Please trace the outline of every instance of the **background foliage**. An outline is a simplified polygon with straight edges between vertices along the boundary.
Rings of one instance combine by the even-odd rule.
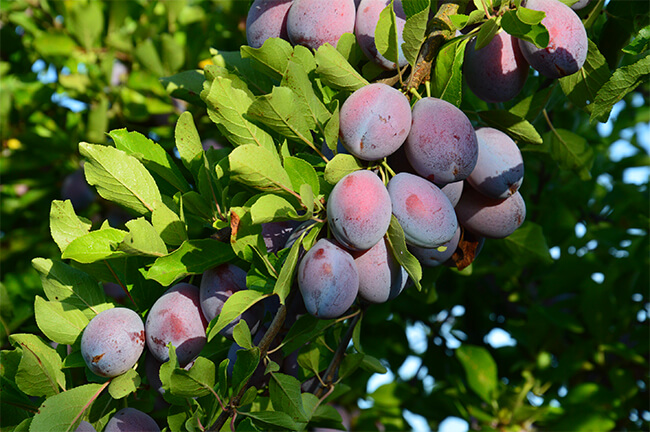
[[[536,129],[520,132],[527,174],[521,190],[528,209],[527,223],[507,240],[489,240],[473,265],[461,272],[447,268],[425,269],[421,292],[412,286],[392,302],[367,308],[353,338],[356,352],[379,359],[394,379],[378,387],[367,383],[381,367],[367,365],[346,377],[330,398],[352,416],[353,430],[407,430],[413,414],[423,416],[432,430],[450,416],[463,418],[474,428],[513,430],[647,430],[650,423],[648,391],[648,319],[649,307],[648,173],[634,180],[634,169],[648,167],[648,7],[645,1],[595,1],[582,12],[592,44],[584,81],[573,76],[554,82],[532,75],[520,97],[511,103],[489,106],[464,90],[461,107],[477,125],[503,121],[503,110],[524,118]],[[45,295],[40,276],[48,263],[35,257],[59,258],[61,249],[78,260],[84,244],[72,251],[51,240],[51,200],[60,199],[64,178],[78,169],[83,160],[99,160],[96,146],[77,147],[81,141],[97,144],[112,142],[124,150],[144,142],[134,130],[160,144],[178,162],[174,133],[180,114],[187,109],[193,117],[183,116],[180,130],[192,133],[191,122],[202,139],[238,145],[227,128],[214,126],[215,106],[224,100],[183,90],[204,83],[197,71],[213,59],[205,74],[216,96],[218,75],[234,80],[235,70],[220,71],[245,42],[244,23],[249,4],[244,1],[97,2],[93,1],[2,1],[1,8],[0,120],[2,139],[2,284],[0,290],[2,327],[2,430],[14,430],[37,410],[49,389],[33,389],[17,371],[29,368],[17,345],[38,349],[53,362],[70,362],[64,373],[51,373],[66,387],[78,397],[86,400],[100,389],[61,345],[55,352],[36,337],[65,340],[66,335],[43,334],[34,317],[34,305]],[[134,257],[120,270],[132,277],[131,293],[142,314],[178,273],[167,279],[149,268],[151,279],[132,274],[147,258]],[[105,219],[121,230],[133,215],[96,195],[86,207],[74,209],[97,229]],[[318,339],[318,355],[304,351],[299,365],[321,371],[331,356],[324,347],[335,347],[346,326],[334,325]],[[141,389],[111,385],[116,401],[102,400],[110,412],[128,399],[128,405],[150,409],[155,401]],[[641,83],[628,95],[618,89],[594,97],[607,81],[628,72]],[[156,419],[177,415],[177,427],[195,427],[196,403],[187,412],[174,405]],[[214,232],[199,223],[201,208],[195,205],[187,237],[199,240]],[[204,356],[219,365],[230,345],[216,337]],[[346,59],[371,80],[376,73],[350,49]],[[265,122],[264,105],[255,123],[277,138],[288,135]],[[260,87],[272,81],[268,68],[254,69]],[[441,70],[454,63],[455,49],[440,57]],[[101,273],[89,257],[87,263],[74,265],[96,275]],[[179,163],[180,179],[192,179],[193,169]],[[496,344],[494,334],[510,334],[507,344]],[[70,216],[70,209],[62,206],[52,213]],[[355,87],[355,81],[337,84],[339,88]],[[244,208],[241,196],[229,206]],[[249,195],[251,191],[239,185],[232,189]],[[156,282],[154,293],[142,289]],[[628,66],[646,68],[635,74]],[[608,110],[624,95],[610,116]],[[210,151],[213,163],[221,153]]]

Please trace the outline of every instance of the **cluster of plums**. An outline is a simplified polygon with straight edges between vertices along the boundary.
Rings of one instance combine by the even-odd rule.
[[[574,10],[558,0],[526,0],[522,3],[526,8],[546,12],[542,23],[549,31],[549,42],[547,48],[539,48],[531,42],[515,38],[500,30],[486,47],[475,50],[476,37],[467,44],[464,65],[464,75],[469,88],[480,98],[488,102],[502,102],[512,99],[521,91],[528,75],[530,65],[541,74],[550,78],[558,78],[575,73],[582,67],[586,59],[588,48],[588,41],[585,29],[579,17]],[[335,46],[343,33],[354,33],[361,49],[370,60],[387,70],[406,66],[407,62],[402,52],[403,34],[406,17],[400,0],[394,0],[393,7],[396,16],[399,56],[397,64],[381,55],[375,46],[375,32],[381,11],[389,4],[391,0],[255,0],[249,11],[246,28],[248,45],[259,49],[268,38],[280,37],[296,45],[303,45],[315,50],[325,43]],[[574,9],[585,6],[587,2],[583,0],[575,4]]]

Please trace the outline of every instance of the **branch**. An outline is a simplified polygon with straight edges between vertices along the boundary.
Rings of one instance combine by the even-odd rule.
[[[286,306],[283,303],[278,310],[269,328],[264,335],[258,346],[260,350],[260,359],[264,358],[272,341],[277,335],[282,328],[287,314]],[[246,391],[249,387],[250,378],[241,389],[238,394],[231,399],[227,407],[221,413],[215,422],[207,431],[214,432],[221,430],[230,417],[236,414],[236,408],[241,400]]]

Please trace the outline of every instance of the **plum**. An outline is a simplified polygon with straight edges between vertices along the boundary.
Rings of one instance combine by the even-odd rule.
[[[439,189],[446,195],[454,207],[456,206],[461,197],[464,186],[464,181],[459,181],[457,182],[449,183]]]
[[[86,421],[81,421],[78,426],[75,430],[75,432],[96,432],[96,430],[91,423],[90,423]]]
[[[147,346],[150,352],[161,362],[166,362],[170,359],[167,344],[171,343],[175,348],[179,364],[183,367],[196,358],[206,342],[206,332],[207,322],[201,311],[199,287],[186,283],[179,283],[166,291],[154,304],[148,314],[145,325]]]
[[[399,91],[383,83],[373,83],[365,86],[357,90],[349,96],[341,106],[339,136],[344,147],[353,155],[360,159],[368,161],[378,160],[393,154],[404,142],[409,132],[411,123],[411,109],[408,99]]]
[[[293,3],[293,0],[255,0],[249,10],[246,21],[246,35],[248,45],[254,48],[260,48],[268,38],[278,37],[288,41],[289,37],[287,31],[287,18],[289,10]]]
[[[397,261],[385,237],[371,248],[365,251],[356,251],[352,253],[359,276],[359,287],[358,296],[364,300],[371,303],[383,303],[398,296],[404,288],[408,279],[408,275],[406,271]]]
[[[307,311],[312,315],[321,319],[330,319],[339,317],[348,310],[353,303],[358,293],[359,285],[359,275],[353,258],[348,252],[329,239],[320,239],[305,255],[300,261],[297,276],[298,283]]]
[[[522,54],[517,40],[504,31],[499,31],[486,47],[476,50],[476,37],[472,38],[466,47],[463,69],[465,80],[471,91],[478,97],[487,102],[504,102],[512,99],[519,94],[525,83],[529,70],[529,66]]]
[[[295,45],[302,45],[315,50],[326,42],[335,47],[343,33],[353,33],[356,13],[354,0],[294,0],[287,17],[287,30],[290,41]]]
[[[200,289],[200,299],[203,316],[209,321],[211,321],[220,314],[223,306],[230,296],[236,292],[247,289],[246,284],[246,272],[233,264],[225,263],[204,272],[201,280]],[[257,303],[236,318],[223,329],[219,333],[232,340],[232,333],[235,325],[243,318],[246,322],[252,334],[256,332],[264,313],[264,307],[263,303]]]
[[[103,432],[158,432],[161,430],[154,419],[147,414],[134,408],[127,407],[120,410],[109,420]]]
[[[434,184],[418,176],[407,173],[399,173],[390,180],[387,187],[393,207],[393,213],[403,228],[407,243],[424,248],[432,248],[440,246],[452,239],[458,225],[453,206],[445,194]]]
[[[471,187],[466,187],[456,208],[455,207],[459,223],[466,229],[479,236],[489,238],[505,238],[519,228],[525,219],[526,213],[525,201],[518,191],[508,198],[495,200],[487,197]]]
[[[97,375],[105,377],[112,377],[120,375],[132,368],[136,363],[143,352],[145,341],[145,329],[141,317],[131,309],[119,307],[102,311],[93,318],[84,329],[81,340],[81,353],[88,368]]]
[[[394,59],[389,60],[378,53],[375,42],[375,32],[381,12],[387,7],[391,0],[362,0],[359,4],[357,11],[354,31],[359,45],[366,56],[372,61],[384,69],[389,70],[394,70],[398,66],[401,68],[406,66],[407,62],[401,47],[404,42],[402,34],[406,20],[406,15],[403,9],[401,0],[395,0],[393,6],[396,17],[396,23],[398,38],[398,65],[396,65]]]
[[[541,74],[550,78],[559,78],[570,75],[581,69],[586,59],[588,50],[588,40],[586,31],[579,16],[568,6],[558,0],[527,0],[525,4],[527,8],[539,11],[544,11],[546,15],[541,22],[547,29],[549,33],[549,42],[547,48],[538,48],[533,43],[519,39],[519,45],[523,55],[530,65]]]
[[[517,191],[523,182],[524,168],[522,155],[517,145],[508,135],[494,128],[484,127],[476,131],[479,144],[479,155],[477,164],[466,181],[476,190],[493,199],[501,199],[509,197]]]
[[[280,221],[264,223],[262,225],[262,237],[265,243],[268,253],[275,253],[284,248],[289,237],[301,223],[297,221],[289,220],[291,221]]]
[[[423,266],[433,267],[437,266],[447,261],[452,256],[456,249],[460,240],[461,232],[460,225],[451,240],[442,245],[447,248],[443,251],[439,251],[438,248],[422,248],[409,245],[409,250],[420,262]]]
[[[346,175],[335,185],[330,194],[327,204],[328,223],[336,239],[347,248],[355,250],[367,250],[379,242],[386,232],[390,223],[391,215],[391,201],[387,189],[377,175],[370,171],[360,170]]]
[[[443,100],[431,97],[426,97],[417,101],[413,107],[411,129],[404,145],[406,154],[410,163],[419,175],[441,186],[465,179],[473,170],[478,157],[478,144],[475,131],[466,115],[458,108],[452,104]]]

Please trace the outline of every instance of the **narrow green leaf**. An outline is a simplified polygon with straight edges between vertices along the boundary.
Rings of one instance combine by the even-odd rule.
[[[68,246],[62,255],[62,259],[72,259],[81,263],[92,263],[100,260],[116,258],[122,257],[126,255],[124,252],[117,250],[119,245],[124,239],[128,232],[112,228],[105,228],[99,230],[93,231],[72,241]]]
[[[324,139],[327,146],[334,152],[336,151],[338,144],[338,140],[340,124],[339,109],[340,111],[338,99],[334,103],[334,107],[333,112],[330,118],[324,126]]]
[[[465,51],[468,39],[460,39],[444,45],[438,54],[434,70],[433,93],[436,97],[446,100],[456,106],[460,106],[462,99],[463,78],[462,73],[462,67],[464,59]]]
[[[103,198],[114,202],[141,214],[145,214],[153,210],[153,202],[162,198],[154,179],[144,166],[135,158],[116,148],[85,143],[79,143],[79,149],[81,154],[89,160],[84,167],[86,178],[89,184],[96,186],[98,192]]]
[[[499,26],[497,22],[496,18],[492,18],[487,21],[481,25],[480,29],[476,37],[475,49],[479,50],[488,45],[499,30]]]
[[[250,58],[254,60],[254,63],[261,67],[262,71],[271,77],[279,81],[282,77],[287,67],[287,64],[293,53],[293,49],[290,43],[280,38],[269,38],[264,43],[262,47],[258,48],[254,48],[244,45],[240,48],[242,58]]]
[[[134,51],[135,56],[139,62],[156,76],[160,77],[166,75],[164,68],[156,47],[151,39],[145,39],[139,42]]]
[[[192,115],[189,111],[184,111],[179,117],[175,129],[175,143],[180,155],[181,160],[187,169],[194,173],[198,172],[198,167],[201,163],[201,158],[203,153],[203,149],[200,137],[196,128]]]
[[[564,93],[575,105],[584,109],[588,112],[591,112],[597,93],[607,81],[611,75],[605,59],[599,51],[595,43],[589,40],[589,44],[587,57],[583,66],[578,72],[559,79],[560,84]]]
[[[347,61],[335,48],[328,44],[323,44],[316,52],[317,72],[321,78],[322,82],[326,85],[343,90],[354,91],[368,84],[368,81],[359,74]]]
[[[233,368],[232,378],[233,388],[233,393],[237,394],[253,374],[257,368],[260,362],[260,351],[258,347],[254,347],[248,350],[244,349],[238,350],[236,356],[237,358]]]
[[[285,199],[277,195],[267,194],[258,199],[252,206],[250,211],[253,224],[259,224],[276,221],[280,221],[290,219],[295,219],[299,217],[293,205]]]
[[[543,11],[541,11],[530,9],[521,6],[516,9],[516,16],[522,23],[530,25],[535,25],[540,24],[547,14]]]
[[[216,321],[214,320],[208,325],[207,332],[207,336],[209,341],[213,339],[219,332],[240,315],[254,304],[267,296],[260,292],[248,289],[236,292],[229,297],[224,304],[221,311]]]
[[[170,377],[170,390],[174,395],[184,397],[200,397],[211,394],[216,382],[216,367],[214,363],[206,358],[202,357],[198,357],[194,362],[191,368],[187,370],[180,368],[174,368]]]
[[[320,192],[320,185],[317,173],[311,164],[303,159],[291,156],[284,158],[284,167],[289,176],[294,191],[299,192],[302,185],[306,184],[310,186],[314,195],[318,195]]]
[[[115,147],[136,158],[151,172],[156,174],[162,178],[179,191],[184,192],[188,192],[190,187],[180,170],[168,152],[161,146],[138,132],[133,131],[129,132],[125,129],[118,129],[110,132],[109,134],[115,143]]]
[[[501,21],[501,25],[504,30],[512,36],[532,43],[539,48],[546,48],[548,45],[550,37],[547,29],[541,22],[534,25],[527,24],[520,19],[516,11],[510,10],[503,15]]]
[[[109,393],[113,399],[121,399],[131,394],[136,392],[141,383],[141,379],[138,373],[134,369],[130,369],[123,374],[112,379],[108,388]]]
[[[234,257],[232,248],[229,244],[210,239],[186,240],[178,249],[167,255],[156,259],[154,263],[146,273],[145,277],[156,281],[164,286],[168,286],[182,278],[192,274],[199,274],[210,268],[229,261]]]
[[[449,16],[450,21],[454,24],[455,28],[459,30],[463,29],[467,24],[469,21],[470,16],[463,14],[455,14],[457,15],[453,15]]]
[[[246,320],[242,319],[233,327],[233,338],[236,344],[245,349],[250,349],[253,347],[251,333]]]
[[[545,140],[549,140],[550,155],[559,165],[563,169],[573,170],[578,173],[581,179],[588,180],[592,177],[590,172],[595,157],[593,149],[590,147],[585,138],[568,130],[562,129],[554,129],[556,130],[545,135]]]
[[[291,247],[288,255],[282,266],[273,290],[273,293],[279,296],[281,304],[285,304],[286,299],[289,294],[294,278],[299,257],[300,250],[302,242],[302,235]]]
[[[75,212],[72,204],[70,200],[63,201],[55,200],[51,203],[50,216],[50,231],[52,237],[62,253],[72,241],[77,238],[86,234],[90,231],[92,225],[90,222],[78,217]]]
[[[278,411],[268,411],[248,412],[238,411],[239,414],[250,418],[257,424],[259,424],[266,429],[273,430],[282,429],[294,431],[299,429],[295,421],[286,413]]]
[[[405,269],[413,281],[418,290],[421,290],[420,281],[422,277],[422,269],[418,260],[410,252],[407,247],[404,232],[398,221],[394,215],[392,215],[390,224],[387,233],[387,238],[397,262]]]
[[[15,381],[18,388],[26,394],[32,396],[44,396],[49,397],[58,394],[61,389],[66,389],[66,377],[61,369],[62,363],[60,356],[54,349],[47,345],[38,337],[32,334],[14,334],[9,337],[9,341],[15,346],[19,346],[22,350],[22,357],[15,377]]]
[[[399,61],[399,41],[396,17],[394,10],[394,0],[390,0],[389,2],[379,15],[379,19],[375,31],[375,44],[378,53],[386,59],[398,65]]]
[[[308,113],[312,120],[308,123],[315,125],[320,125],[324,124],[330,119],[331,115],[319,97],[317,97],[308,74],[303,65],[293,61],[289,61],[281,84],[284,87],[291,89],[297,97],[301,108],[300,109]]]
[[[65,432],[74,431],[85,413],[90,407],[107,385],[93,384],[85,384],[49,398],[43,402],[33,420],[30,427],[30,431],[47,432]]]
[[[465,370],[466,377],[470,388],[485,401],[489,403],[493,401],[496,395],[494,394],[497,389],[497,366],[494,360],[486,348],[464,344],[456,350],[456,356]]]
[[[650,25],[643,28],[635,35],[633,39],[622,51],[628,54],[635,55],[639,55],[644,51],[648,49],[648,45],[650,42]]]
[[[184,241],[188,239],[187,228],[185,224],[175,212],[168,207],[163,202],[157,201],[153,202],[154,210],[151,217],[152,225],[165,243],[174,246],[181,245]]]
[[[36,322],[39,328],[48,339],[61,344],[72,345],[80,338],[81,334],[89,321],[83,312],[64,303],[53,301],[47,301],[39,296],[35,296],[34,310]]]
[[[252,145],[246,145],[235,148],[230,154],[229,158],[231,174],[231,179],[255,188],[265,191],[284,191],[291,190],[291,182],[287,173],[281,165],[275,154],[269,151],[264,148]]]
[[[504,243],[514,256],[520,256],[533,259],[541,262],[545,264],[550,264],[554,261],[551,257],[547,243],[542,230],[542,226],[526,220],[522,226],[509,236],[504,239]]]
[[[205,106],[204,102],[200,99],[200,94],[203,89],[203,85],[205,81],[205,76],[203,70],[186,70],[171,76],[161,77],[160,80],[161,84],[165,87],[166,92],[172,97],[186,101],[198,106]]]

